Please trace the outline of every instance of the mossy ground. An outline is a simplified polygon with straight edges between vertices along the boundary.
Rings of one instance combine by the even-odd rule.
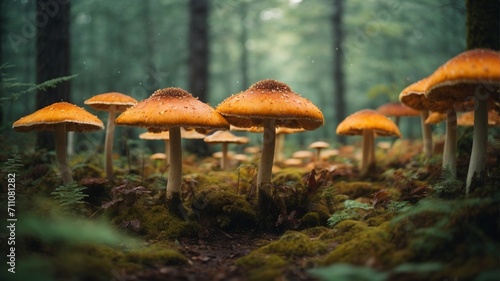
[[[77,276],[90,280],[109,280],[117,275],[138,276],[169,276],[174,280],[182,280],[181,274],[199,275],[193,266],[211,271],[212,277],[225,271],[225,276],[239,276],[240,280],[276,280],[280,278],[299,280],[313,280],[308,269],[344,263],[389,273],[387,280],[417,280],[422,276],[391,272],[400,265],[408,263],[417,264],[432,261],[443,265],[440,271],[425,275],[426,280],[463,279],[471,280],[483,271],[487,272],[499,268],[500,236],[498,176],[498,165],[490,165],[490,178],[486,186],[467,197],[457,192],[460,182],[441,177],[440,162],[420,155],[421,145],[398,141],[386,153],[372,174],[361,176],[355,165],[358,160],[344,156],[306,167],[283,168],[275,174],[267,198],[266,208],[259,208],[258,202],[261,195],[254,186],[256,167],[249,163],[222,172],[212,158],[197,159],[193,156],[186,157],[181,199],[183,211],[179,213],[170,211],[165,202],[166,173],[163,165],[136,162],[118,158],[116,162],[128,163],[118,168],[114,182],[105,181],[100,155],[78,155],[72,158],[74,177],[87,195],[82,203],[61,207],[51,194],[61,182],[47,152],[21,156],[23,171],[19,170],[20,210],[52,218],[56,215],[70,220],[75,217],[93,222],[104,222],[115,231],[139,242],[139,248],[117,243],[110,245],[99,240],[83,242],[75,235],[63,243],[48,242],[35,235],[20,236],[24,243],[19,248],[20,258],[32,267],[45,272],[44,276],[68,279]],[[224,245],[224,238],[230,246],[226,250],[210,248],[210,244]],[[248,239],[273,232],[272,240]],[[499,164],[494,151],[490,151],[489,162]],[[466,167],[458,166],[458,175],[464,175]],[[246,247],[238,249],[244,239]],[[108,233],[97,227],[97,233]],[[262,229],[263,216],[267,224]],[[465,158],[458,163],[467,163]]]

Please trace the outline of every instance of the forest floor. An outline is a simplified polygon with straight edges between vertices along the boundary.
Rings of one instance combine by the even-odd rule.
[[[116,281],[133,280],[159,280],[184,281],[188,280],[237,281],[248,280],[244,270],[235,263],[237,259],[246,255],[251,251],[265,244],[278,239],[280,236],[276,234],[266,234],[249,232],[242,234],[226,233],[221,231],[218,233],[212,233],[210,237],[202,238],[181,238],[179,242],[182,254],[189,258],[188,264],[181,266],[163,266],[143,271],[134,275],[119,279]],[[299,278],[293,280],[313,280],[304,274],[298,274],[295,271],[294,276]],[[293,271],[293,267],[289,269]]]

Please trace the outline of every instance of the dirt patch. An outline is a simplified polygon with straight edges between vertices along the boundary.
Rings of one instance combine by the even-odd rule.
[[[212,233],[209,237],[201,239],[191,238],[184,238],[179,240],[179,245],[182,253],[189,259],[189,264],[182,266],[159,266],[121,279],[126,280],[172,280],[170,281],[201,280],[221,281],[223,280],[240,281],[248,280],[244,269],[236,265],[236,260],[241,257],[247,255],[250,251],[270,242],[279,239],[279,235],[257,233],[251,232],[240,234],[230,234],[219,231],[218,233]]]

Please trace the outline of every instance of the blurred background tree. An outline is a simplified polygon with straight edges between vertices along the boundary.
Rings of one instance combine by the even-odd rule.
[[[304,148],[314,140],[322,139],[336,145],[339,141],[334,131],[341,118],[362,108],[375,108],[388,101],[395,101],[404,87],[428,75],[442,63],[465,49],[465,1],[442,0],[393,1],[339,0],[205,0],[207,12],[207,58],[195,61],[206,68],[206,76],[191,73],[191,42],[190,5],[199,1],[169,0],[147,1],[72,1],[69,13],[69,74],[78,74],[66,92],[72,103],[83,106],[83,101],[96,94],[117,90],[140,100],[149,97],[156,89],[173,86],[187,89],[214,107],[227,96],[245,89],[256,81],[266,78],[276,79],[289,84],[294,91],[308,98],[321,108],[325,116],[325,126],[315,131],[292,135],[287,138],[288,144],[296,148]],[[22,82],[36,83],[36,44],[37,12],[34,0],[15,1],[0,1],[3,16],[2,33],[2,63],[6,62],[14,66],[8,73]],[[14,143],[29,136],[11,132],[11,124],[20,117],[33,112],[37,106],[33,94],[2,109],[2,135],[6,135],[6,141]],[[418,120],[401,123],[403,134],[418,137]],[[124,141],[120,136],[135,138],[144,130],[117,128],[117,142]],[[103,113],[92,111],[104,119]],[[96,134],[103,139],[104,131]],[[193,86],[194,81],[205,86]],[[47,1],[59,5],[60,1]]]

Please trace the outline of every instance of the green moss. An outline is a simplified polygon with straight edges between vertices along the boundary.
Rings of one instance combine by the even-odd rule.
[[[256,214],[251,205],[246,200],[244,196],[236,194],[234,192],[222,189],[217,186],[212,186],[210,187],[205,187],[202,191],[198,193],[193,203],[193,208],[194,212],[200,215],[202,219],[207,220],[213,225],[219,228],[226,229],[236,229],[240,230],[255,227],[256,223]]]
[[[353,220],[346,220],[337,224],[328,232],[323,233],[319,238],[320,240],[327,241],[334,241],[338,243],[343,243],[348,241],[352,239],[354,235],[367,229],[366,224],[362,222]]]
[[[349,198],[354,199],[361,197],[371,196],[374,193],[384,188],[384,187],[378,184],[369,182],[348,182],[342,181],[334,184],[334,188],[338,191],[339,194],[343,194],[349,196]]]
[[[301,168],[284,168],[274,174],[272,181],[275,185],[280,185],[285,184],[289,182],[299,182],[303,179],[302,178],[307,171],[305,169]]]
[[[142,231],[148,238],[153,239],[164,240],[168,239],[172,240],[181,237],[193,237],[198,233],[199,225],[194,221],[181,219],[169,213],[164,206],[152,206],[154,207],[142,209],[140,213],[136,214],[141,218],[141,227]]]
[[[328,264],[344,262],[353,264],[362,265],[368,263],[374,263],[374,266],[389,267],[395,264],[395,260],[393,255],[395,251],[395,247],[391,244],[389,235],[385,228],[375,227],[367,227],[360,231],[359,231],[352,236],[352,238],[341,244],[328,254],[324,260],[325,264]]]
[[[261,281],[270,280],[277,280],[281,276],[283,271],[287,264],[285,260],[279,256],[274,254],[268,254],[262,253],[258,251],[253,251],[248,255],[241,258],[236,261],[236,264],[245,268],[248,272],[248,276],[249,280],[257,280]]]
[[[302,228],[306,228],[315,227],[320,225],[320,215],[316,212],[307,212],[301,219],[301,223],[300,227]]]
[[[141,264],[146,266],[163,265],[181,265],[187,263],[188,259],[170,246],[166,244],[155,244],[150,246],[143,249],[138,250],[129,252],[126,257],[127,261]]]
[[[315,256],[320,255],[326,253],[326,245],[322,242],[318,240],[313,240],[308,236],[306,234],[294,231],[288,231],[277,241],[272,242],[260,248],[259,251],[270,254],[277,254],[281,255],[285,257],[294,257]]]

